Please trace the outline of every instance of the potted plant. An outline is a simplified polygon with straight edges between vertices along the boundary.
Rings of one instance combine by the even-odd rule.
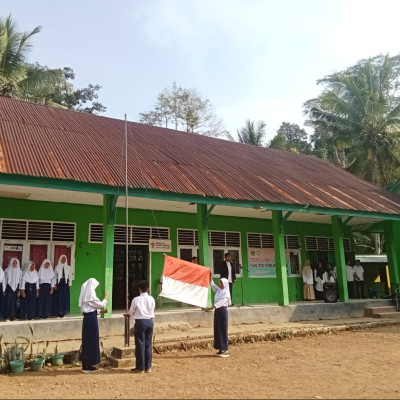
[[[24,348],[18,344],[16,340],[14,344],[6,348],[5,353],[5,359],[7,363],[10,367],[12,372],[15,373],[23,373],[25,359],[24,352]]]
[[[64,355],[63,353],[58,353],[58,347],[56,344],[54,351],[54,355],[51,356],[51,363],[54,367],[55,366],[63,365],[63,361]]]

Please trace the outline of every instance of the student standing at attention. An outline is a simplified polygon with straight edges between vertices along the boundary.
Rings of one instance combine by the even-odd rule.
[[[57,282],[55,287],[56,291],[55,296],[55,316],[63,317],[70,313],[70,288],[72,285],[72,273],[70,265],[67,263],[67,259],[66,255],[60,255],[57,266],[55,268],[55,274]]]
[[[225,253],[225,261],[221,263],[220,268],[220,275],[221,279],[224,278],[228,280],[229,286],[230,297],[232,301],[233,286],[233,282],[234,284],[236,281],[236,276],[234,263],[231,260],[231,256],[229,253]],[[230,305],[233,305],[233,302],[231,302]]]
[[[108,312],[105,308],[107,304],[108,292],[106,292],[102,301],[99,300],[95,290],[100,283],[94,278],[91,278],[82,284],[79,300],[79,305],[83,314],[82,335],[82,351],[81,355],[82,363],[82,373],[89,373],[98,371],[96,365],[100,363],[101,360],[100,355],[99,332],[97,315],[98,317],[98,310],[101,310],[100,313],[104,313]]]
[[[228,313],[227,308],[231,303],[231,301],[228,281],[225,277],[221,279],[218,286],[213,282],[211,270],[210,271],[210,282],[212,290],[215,292],[214,302],[214,306],[206,308],[206,310],[211,310],[215,308],[214,321],[214,348],[218,350],[215,356],[224,357],[229,357],[228,346]]]
[[[4,315],[5,299],[6,287],[6,283],[5,274],[1,265],[0,266],[0,292],[1,290],[0,297],[0,321],[4,321]]]
[[[9,262],[8,268],[5,271],[6,290],[5,291],[5,319],[14,320],[16,316],[17,306],[16,308],[17,299],[20,295],[19,285],[21,280],[22,272],[20,268],[20,261],[16,258],[12,258]]]
[[[23,300],[21,314],[21,318],[30,320],[36,317],[37,312],[37,299],[39,296],[39,277],[35,267],[35,262],[30,261],[26,270],[23,272],[21,282],[21,292]]]
[[[153,321],[154,317],[155,301],[153,297],[149,295],[149,283],[146,281],[140,281],[138,287],[140,295],[134,298],[132,301],[129,313],[135,320],[134,332],[135,340],[135,349],[136,367],[130,371],[136,373],[150,373],[152,364],[152,351]]]
[[[37,307],[37,316],[40,318],[47,318],[54,315],[54,301],[53,297],[54,287],[56,283],[56,280],[53,268],[49,259],[45,259],[42,263],[38,273],[39,279],[39,295]]]

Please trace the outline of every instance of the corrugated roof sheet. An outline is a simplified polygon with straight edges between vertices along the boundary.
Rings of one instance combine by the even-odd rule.
[[[157,189],[170,192],[233,199],[263,201],[278,203],[308,205],[340,209],[400,214],[400,201],[399,197],[316,157],[235,143],[229,141],[130,122],[128,126],[128,141],[129,187],[135,188]],[[6,98],[0,98],[0,173],[64,179],[115,186],[124,186],[124,121],[120,120],[54,108]]]

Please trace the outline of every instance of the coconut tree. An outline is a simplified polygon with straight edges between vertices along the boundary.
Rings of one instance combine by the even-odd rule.
[[[305,103],[305,111],[309,118],[308,122],[321,133],[330,137],[333,144],[338,144],[336,151],[346,149],[349,159],[355,159],[348,166],[351,171],[379,185],[387,185],[388,170],[400,167],[400,161],[396,153],[399,143],[400,121],[400,99],[397,95],[398,69],[399,62],[398,57],[381,56],[373,59],[366,60],[343,72],[334,74],[320,81],[325,87],[320,96]]]
[[[257,146],[263,146],[263,139],[265,135],[265,131],[266,123],[263,121],[259,121],[255,125],[254,121],[246,120],[245,122],[245,126],[238,130],[237,131],[239,142]]]
[[[13,20],[10,14],[6,19],[0,18],[0,95],[3,96],[25,99],[29,98],[29,92],[45,85],[54,85],[57,81],[58,76],[53,70],[39,71],[34,74],[28,74],[29,65],[27,62],[27,56],[32,46],[32,37],[41,31],[41,27],[37,26],[30,32],[20,32],[17,25]]]

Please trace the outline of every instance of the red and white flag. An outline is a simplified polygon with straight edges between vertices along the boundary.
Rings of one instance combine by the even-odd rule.
[[[208,288],[210,280],[210,269],[206,267],[169,256],[166,255],[165,258],[162,279],[162,289],[160,296],[166,297],[178,301],[201,307],[207,307],[208,295]]]

